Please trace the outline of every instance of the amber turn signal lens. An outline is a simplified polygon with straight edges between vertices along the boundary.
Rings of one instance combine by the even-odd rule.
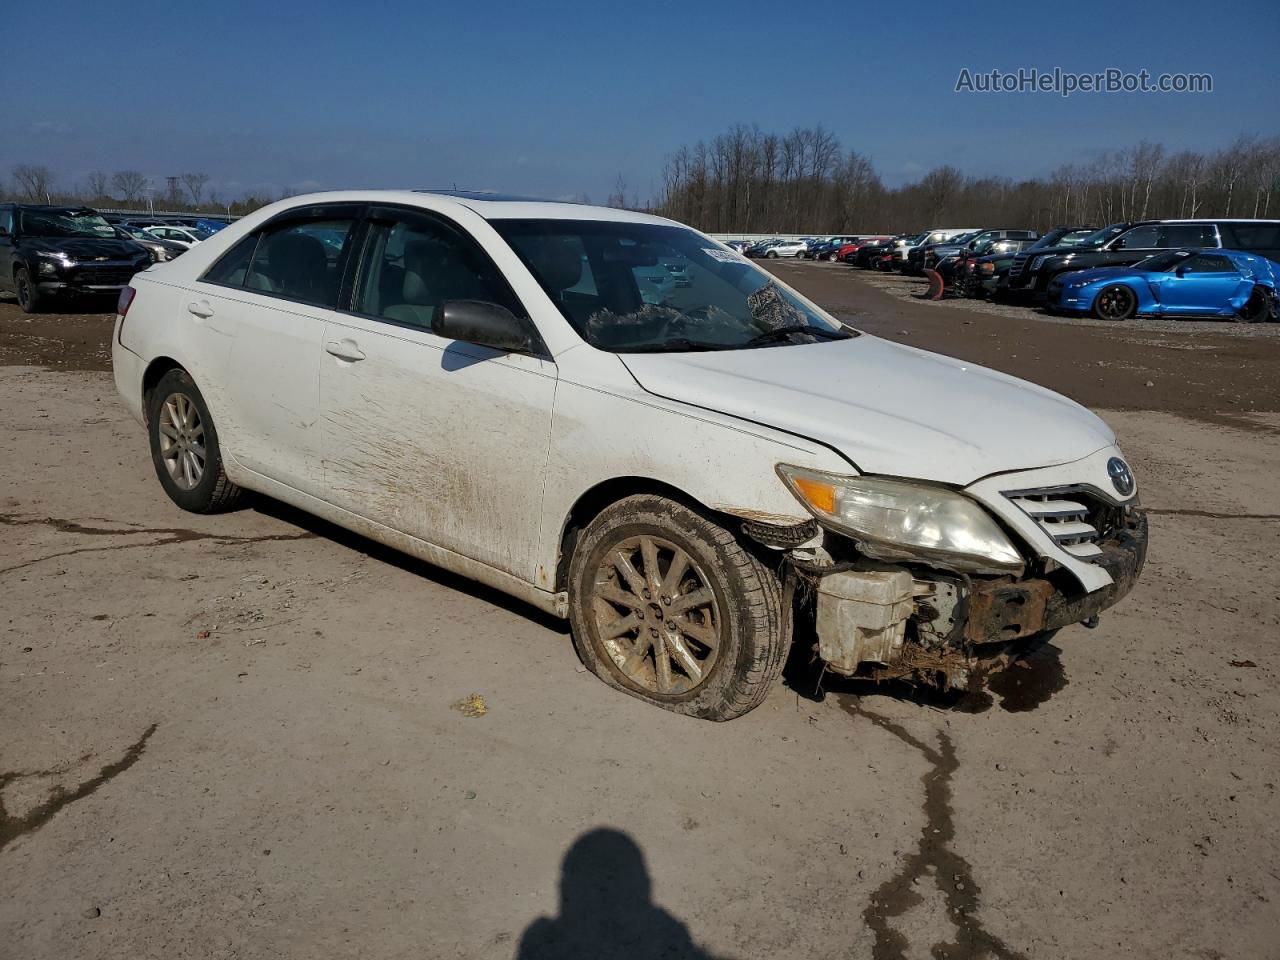
[[[804,476],[796,476],[791,480],[795,488],[813,509],[829,514],[835,513],[835,485],[820,482]]]

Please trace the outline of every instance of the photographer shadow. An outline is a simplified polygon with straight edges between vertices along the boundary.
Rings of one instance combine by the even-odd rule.
[[[559,915],[553,918],[539,917],[522,934],[515,960],[679,960],[716,960],[694,943],[686,926],[652,900],[652,887],[642,851],[626,833],[601,827],[579,837],[565,854],[561,869]]]

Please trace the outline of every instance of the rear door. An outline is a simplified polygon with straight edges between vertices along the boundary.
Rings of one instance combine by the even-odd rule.
[[[256,473],[316,496],[324,495],[318,381],[325,325],[338,300],[362,207],[350,204],[300,207],[272,220],[225,254],[198,283],[198,296],[185,305],[190,321],[216,328],[230,348],[211,400],[229,434],[227,447],[236,460]]]
[[[371,520],[533,582],[544,481],[557,369],[550,359],[501,352],[436,336],[430,327],[445,300],[466,299],[498,302],[523,317],[525,312],[496,267],[471,236],[447,219],[424,211],[385,207],[370,212],[348,313],[334,314],[326,325],[320,369],[320,400],[324,423],[324,472],[331,502]]]

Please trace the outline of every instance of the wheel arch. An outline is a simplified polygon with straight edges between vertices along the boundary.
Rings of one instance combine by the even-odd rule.
[[[555,591],[567,589],[569,564],[581,533],[597,515],[610,505],[631,496],[645,494],[663,496],[727,525],[730,515],[714,509],[676,486],[650,477],[629,475],[614,477],[600,482],[584,491],[572,505],[561,526],[555,574]]]
[[[188,370],[185,366],[172,357],[166,355],[162,355],[151,360],[143,374],[142,383],[142,405],[144,421],[148,417],[152,393],[162,377],[171,370],[175,369]]]

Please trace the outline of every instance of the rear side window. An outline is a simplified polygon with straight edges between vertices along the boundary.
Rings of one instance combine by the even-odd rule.
[[[1213,247],[1217,245],[1217,237],[1213,226],[1209,224],[1167,225],[1162,228],[1160,246],[1165,248],[1186,247]]]
[[[252,234],[240,240],[213,265],[202,279],[215,284],[238,287],[243,286],[258,240],[258,234]]]
[[[244,283],[245,288],[307,303],[331,308],[337,305],[342,269],[351,237],[354,220],[345,218],[288,223],[262,232]]]
[[[1280,250],[1280,225],[1268,224],[1232,224],[1228,226],[1224,225],[1224,233],[1229,230],[1234,237],[1234,243],[1230,236],[1224,235],[1223,241],[1225,245],[1248,251],[1273,251]]]

